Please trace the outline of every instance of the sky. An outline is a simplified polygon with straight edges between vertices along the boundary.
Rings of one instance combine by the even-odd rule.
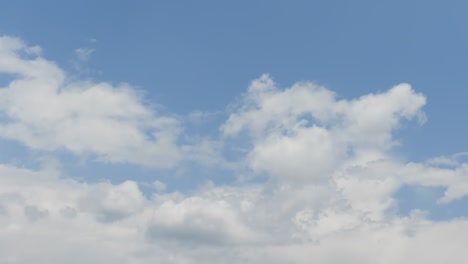
[[[19,0],[0,3],[0,263],[321,263],[465,263],[464,247],[468,242],[468,126],[466,121],[468,90],[468,22],[466,1],[154,1],[33,1]]]

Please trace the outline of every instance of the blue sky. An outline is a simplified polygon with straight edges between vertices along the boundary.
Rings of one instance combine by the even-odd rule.
[[[2,4],[0,28],[3,33],[24,38],[28,43],[41,45],[49,59],[56,61],[66,68],[70,68],[74,50],[83,47],[95,49],[87,66],[95,71],[85,77],[117,83],[128,82],[145,90],[149,99],[164,105],[175,113],[186,114],[195,109],[206,111],[220,111],[241,93],[249,81],[264,73],[269,73],[284,86],[300,80],[311,80],[330,87],[344,98],[356,97],[366,93],[385,90],[397,83],[407,82],[428,97],[430,103],[424,108],[430,121],[420,130],[406,132],[405,152],[416,158],[426,158],[436,155],[448,155],[466,150],[468,146],[461,139],[466,133],[462,115],[468,107],[465,103],[467,79],[463,71],[467,67],[468,43],[464,0],[445,3],[434,1],[419,2],[391,1],[383,3],[372,1],[292,1],[264,1],[225,3],[214,1],[191,3],[176,1],[144,1],[137,5],[129,1],[110,2],[106,1],[78,1],[74,2],[44,1],[37,3],[30,1],[17,1]],[[449,139],[439,144],[441,134],[450,135]],[[94,44],[89,39],[97,39]]]
[[[468,232],[466,217],[468,187],[466,155],[468,126],[466,122],[468,88],[468,22],[466,1],[191,1],[48,1],[10,1],[0,4],[0,130],[0,184],[0,222],[7,226],[1,233],[33,238],[30,242],[60,237],[60,232],[47,237],[40,233],[57,224],[64,228],[90,233],[89,226],[99,226],[103,231],[95,236],[96,240],[126,238],[133,246],[122,251],[121,263],[147,263],[163,253],[159,263],[206,263],[216,256],[232,256],[237,249],[243,262],[309,263],[312,251],[320,263],[340,263],[340,257],[347,259],[365,255],[366,238],[379,236],[390,244],[413,239],[417,246],[428,236],[446,234],[428,247],[440,248],[442,257],[451,253],[443,245],[459,246],[451,240],[452,228]],[[57,261],[71,259],[77,247],[87,252],[80,261],[113,262],[110,248],[121,248],[120,242],[95,248],[84,246],[87,237],[79,235],[77,241],[66,240]],[[5,263],[26,263],[37,259],[49,263],[53,245],[34,252],[31,247],[8,255]],[[425,262],[415,246],[410,246],[406,255],[397,248],[381,251],[391,256],[382,263]],[[350,231],[364,234],[350,238],[350,245],[340,241]],[[292,250],[291,258],[276,259],[276,252]],[[329,251],[340,251],[335,259],[326,255]],[[276,219],[271,225],[262,226],[264,219]],[[452,262],[457,263],[462,256],[451,254]],[[363,247],[349,251],[353,241]],[[260,253],[268,257],[260,260],[255,255]],[[314,247],[317,241],[324,242],[322,247]],[[394,231],[400,227],[409,234]],[[135,231],[131,225],[143,226]]]

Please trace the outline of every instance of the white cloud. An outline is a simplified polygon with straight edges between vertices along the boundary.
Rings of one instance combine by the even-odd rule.
[[[18,39],[3,36],[0,40],[0,73],[14,74],[16,78],[6,87],[0,89],[0,114],[9,120],[0,125],[0,136],[19,141],[31,148],[50,151],[64,149],[79,155],[95,155],[100,160],[111,162],[127,162],[157,167],[171,167],[182,157],[176,143],[181,127],[177,118],[159,113],[142,102],[141,94],[130,86],[125,84],[115,87],[108,83],[78,82],[68,82],[66,74],[53,63],[40,57],[25,58],[20,54],[31,49]]]
[[[231,204],[224,200],[209,200],[201,197],[193,196],[176,203],[172,200],[166,201],[155,210],[147,234],[150,239],[159,242],[164,242],[189,243],[195,245],[206,244],[210,244],[214,246],[220,246],[225,244],[240,243],[248,240],[254,234],[253,230],[250,230],[241,223],[236,208],[232,208]]]
[[[346,149],[339,145],[334,140],[327,130],[316,126],[306,127],[295,128],[291,135],[270,135],[256,144],[249,155],[250,165],[254,171],[266,171],[269,175],[280,178],[308,180],[320,180],[327,179],[328,176],[335,167],[337,162],[345,153]]]
[[[463,263],[462,247],[468,242],[468,221],[461,219],[444,222],[433,222],[416,213],[409,217],[403,217],[390,213],[383,218],[367,217],[370,211],[380,212],[381,208],[372,206],[372,202],[386,204],[385,199],[373,201],[375,197],[390,197],[390,191],[376,189],[368,195],[359,189],[350,194],[333,185],[322,186],[310,185],[289,188],[283,184],[274,186],[258,185],[231,187],[206,186],[190,195],[178,193],[155,193],[152,198],[144,198],[135,182],[129,181],[119,184],[102,183],[88,184],[51,175],[46,171],[33,171],[2,165],[0,169],[0,203],[4,211],[0,216],[0,261],[8,263],[53,263],[81,263],[85,261],[98,261],[102,263],[145,263],[157,261],[163,263],[308,263],[312,260],[322,263],[341,263],[345,261],[352,263],[439,263],[443,260],[449,260],[454,263]],[[389,166],[372,167],[366,172],[354,171],[350,178],[358,178],[362,181],[377,174],[382,178],[394,176],[388,173]],[[394,169],[405,169],[405,164],[394,164]],[[352,189],[361,185],[357,183],[347,186]],[[371,204],[361,206],[367,200]]]
[[[4,36],[0,41],[0,72],[15,75],[15,80],[0,90],[0,113],[7,119],[0,124],[0,136],[18,141],[33,149],[52,151],[64,149],[77,155],[94,155],[100,160],[110,162],[129,162],[148,166],[171,167],[184,158],[209,166],[219,166],[266,177],[264,181],[236,183],[231,186],[208,184],[186,193],[167,191],[165,183],[154,181],[155,192],[144,194],[136,181],[87,183],[67,178],[53,159],[45,159],[43,168],[37,171],[0,164],[0,263],[295,263],[459,263],[464,263],[463,249],[468,242],[468,222],[466,218],[434,222],[423,212],[414,209],[409,216],[399,216],[394,195],[402,185],[442,186],[448,188],[439,203],[449,203],[468,194],[467,174],[468,164],[462,161],[460,156],[440,158],[421,163],[404,163],[390,153],[397,141],[392,134],[405,120],[424,119],[422,108],[426,99],[406,84],[397,85],[386,92],[363,96],[353,100],[338,99],[332,91],[308,82],[299,83],[282,90],[266,75],[254,81],[221,128],[222,138],[193,137],[190,147],[177,144],[183,129],[179,119],[142,103],[141,95],[129,85],[113,86],[107,83],[69,82],[66,74],[55,64],[40,57],[38,48],[29,48],[19,39]],[[248,148],[234,168],[221,154],[226,142],[237,137]],[[195,114],[196,119],[205,115]]]
[[[253,146],[248,156],[251,169],[257,172],[267,171],[269,175],[280,178],[284,177],[305,180],[314,180],[326,178],[337,168],[351,162],[357,164],[385,158],[385,152],[397,143],[392,138],[392,132],[399,127],[402,120],[418,118],[424,122],[424,114],[420,109],[425,103],[425,97],[413,91],[409,85],[403,84],[396,86],[384,93],[367,95],[353,100],[338,100],[332,91],[308,82],[298,83],[289,88],[279,89],[268,75],[264,75],[257,80],[253,81],[238,107],[221,128],[223,134],[227,137],[233,137],[245,130],[250,134]]]
[[[132,181],[126,181],[113,187],[110,183],[97,184],[91,188],[87,193],[80,201],[80,207],[87,211],[90,211],[96,214],[97,221],[106,222],[118,221],[136,213],[143,208],[145,201],[143,194],[140,191],[136,183]]]

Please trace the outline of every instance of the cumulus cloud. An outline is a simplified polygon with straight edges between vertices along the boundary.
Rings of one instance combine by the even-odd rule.
[[[19,39],[10,37],[0,37],[0,73],[13,75],[15,78],[7,86],[0,89],[0,115],[8,121],[0,124],[0,137],[16,140],[31,148],[48,151],[64,149],[78,155],[92,155],[103,161],[112,162],[126,162],[157,167],[171,167],[182,157],[176,142],[181,129],[179,120],[173,116],[159,113],[155,108],[144,104],[140,92],[126,84],[115,86],[105,82],[97,83],[89,81],[68,82],[66,73],[54,63],[34,54],[30,55],[32,49]]]
[[[424,121],[424,113],[420,110],[425,103],[425,96],[415,92],[408,84],[400,84],[383,93],[371,94],[352,100],[337,100],[335,93],[325,88],[309,82],[302,82],[281,90],[267,74],[252,82],[240,103],[237,110],[232,113],[221,129],[222,133],[229,138],[238,135],[243,131],[247,131],[251,137],[252,149],[248,155],[250,166],[254,171],[266,171],[269,175],[307,180],[313,179],[318,180],[329,177],[330,173],[345,162],[365,163],[385,157],[385,152],[397,143],[392,139],[392,132],[400,126],[402,120],[417,118]]]
[[[236,208],[224,200],[211,200],[200,197],[195,196],[184,199],[178,203],[171,200],[166,201],[155,210],[148,231],[148,236],[151,240],[162,241],[168,241],[182,243],[189,243],[194,245],[207,244],[215,246],[221,246],[227,243],[239,243],[249,239],[254,232],[241,223]]]
[[[311,259],[323,263],[404,263],[408,261],[430,263],[440,263],[443,259],[462,263],[463,257],[459,252],[467,241],[468,221],[461,219],[445,222],[434,222],[417,212],[407,217],[401,217],[390,212],[384,217],[368,216],[369,212],[381,211],[371,203],[387,205],[385,199],[371,201],[374,197],[389,198],[387,189],[382,192],[377,189],[368,196],[369,205],[361,204],[366,202],[366,194],[354,194],[344,193],[334,186],[323,186],[322,192],[314,185],[305,186],[301,189],[280,186],[253,185],[232,187],[224,186],[206,186],[189,195],[180,193],[154,193],[152,197],[144,197],[135,182],[129,181],[119,184],[101,183],[89,184],[52,176],[46,171],[33,171],[2,165],[0,169],[0,201],[5,211],[0,217],[0,253],[2,262],[28,263],[34,260],[39,263],[81,263],[85,261],[99,261],[103,263],[145,263],[155,261],[162,263],[310,263]],[[388,166],[377,166],[372,169],[373,173],[386,174]],[[429,251],[438,253],[436,257],[427,257]],[[354,188],[360,184],[349,185]],[[96,205],[86,204],[94,201]]]
[[[111,184],[107,183],[98,184],[92,187],[80,202],[80,207],[87,211],[90,211],[95,214],[98,221],[105,222],[110,222],[120,220],[134,214],[142,209],[145,200],[136,183],[132,181],[126,181],[113,187]]]
[[[30,48],[17,38],[1,37],[0,42],[0,72],[16,77],[6,87],[0,88],[0,136],[46,152],[66,150],[77,155],[92,155],[105,162],[129,162],[146,166],[177,167],[178,161],[190,159],[210,168],[217,166],[232,169],[232,173],[248,174],[247,181],[240,180],[229,185],[209,183],[185,192],[173,191],[160,181],[154,179],[151,191],[143,192],[143,184],[129,180],[120,183],[104,182],[84,182],[69,178],[52,165],[36,170],[0,164],[0,263],[312,263],[464,263],[463,247],[468,243],[468,222],[466,218],[437,221],[431,220],[425,212],[415,209],[407,216],[400,215],[394,194],[403,186],[410,185],[443,187],[447,190],[439,200],[440,204],[447,204],[468,194],[467,174],[468,166],[459,155],[431,159],[426,162],[403,162],[390,151],[398,142],[393,133],[407,120],[424,121],[425,97],[406,84],[400,84],[384,92],[366,95],[353,99],[341,99],[329,89],[310,82],[301,82],[282,89],[267,74],[254,81],[220,127],[220,138],[194,137],[190,146],[180,144],[178,140],[183,131],[180,119],[160,112],[144,103],[141,94],[129,85],[114,86],[108,83],[70,82],[65,72],[52,62],[41,57],[39,48]],[[222,153],[231,140],[242,143],[241,161],[227,167]]]

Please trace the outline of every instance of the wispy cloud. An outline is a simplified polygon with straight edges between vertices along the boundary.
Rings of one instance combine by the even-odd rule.
[[[90,48],[79,48],[75,50],[75,54],[76,56],[79,61],[84,62],[89,60],[92,54],[95,50]]]

